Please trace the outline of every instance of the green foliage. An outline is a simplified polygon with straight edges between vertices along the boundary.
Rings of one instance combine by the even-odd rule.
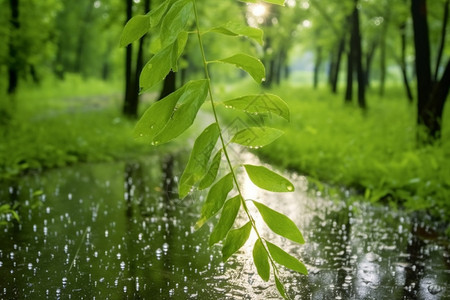
[[[201,215],[196,224],[197,229],[203,226],[207,220],[222,211],[219,220],[211,234],[209,241],[211,245],[224,240],[222,251],[224,261],[238,251],[247,241],[253,230],[258,236],[253,255],[258,272],[263,280],[269,280],[271,264],[277,287],[283,297],[287,297],[277,276],[278,270],[275,261],[296,271],[306,274],[306,270],[300,262],[280,249],[263,242],[257,227],[244,199],[236,173],[239,168],[235,168],[229,157],[227,144],[231,142],[250,147],[263,147],[283,135],[281,130],[260,125],[247,127],[236,133],[229,141],[225,140],[224,131],[219,122],[208,66],[213,63],[226,63],[246,71],[257,83],[261,83],[265,76],[265,68],[261,61],[252,55],[241,53],[235,54],[223,59],[207,60],[203,40],[207,33],[233,37],[246,36],[260,43],[262,42],[262,30],[231,23],[221,26],[212,26],[200,29],[200,20],[196,0],[171,0],[164,2],[150,13],[150,28],[146,17],[135,17],[136,21],[130,20],[123,31],[121,40],[129,42],[149,30],[156,37],[153,42],[158,45],[153,56],[143,69],[140,79],[141,90],[147,90],[163,79],[170,70],[177,72],[179,59],[191,37],[191,33],[195,33],[198,41],[197,53],[201,53],[201,59],[204,71],[204,79],[191,81],[163,99],[151,105],[136,125],[134,133],[135,138],[143,139],[154,145],[165,143],[177,137],[191,126],[201,105],[209,98],[215,122],[208,126],[196,139],[187,165],[179,182],[179,197],[184,198],[194,189],[204,189],[211,186],[201,211]],[[225,107],[263,116],[274,114],[289,121],[289,110],[285,102],[276,95],[242,95],[237,98],[224,101]],[[290,192],[294,190],[294,185],[285,178],[262,166],[244,165],[245,170],[252,181],[259,187],[275,192]],[[276,233],[295,242],[304,243],[301,233],[289,218],[259,203],[255,202],[265,222]],[[229,172],[215,182],[223,154]],[[232,229],[240,210],[248,219],[247,223],[239,228]],[[184,31],[192,21],[195,28],[194,32]],[[267,2],[282,5],[284,1],[272,0]],[[227,201],[228,194],[233,191],[238,193]],[[211,158],[218,141],[220,141],[216,154]],[[132,28],[140,23],[141,28]]]
[[[254,245],[253,252],[253,259],[259,275],[264,281],[268,281],[270,277],[270,269],[269,258],[268,254],[263,245],[262,241],[258,238]]]
[[[84,82],[78,77],[71,77],[70,81],[64,82],[52,81],[44,82],[42,87],[19,91],[17,95],[18,103],[9,109],[13,112],[5,124],[0,125],[0,135],[2,139],[0,145],[0,180],[13,178],[33,169],[39,170],[64,166],[78,162],[110,161],[116,159],[122,159],[148,152],[147,144],[138,142],[131,137],[134,124],[122,118],[117,110],[120,100],[115,96],[118,92],[116,83],[104,83],[94,80]],[[98,96],[99,93],[108,96]]]
[[[326,192],[329,188],[321,184],[319,180],[338,187],[344,186],[355,189],[369,201],[392,201],[400,204],[410,210],[428,210],[435,216],[448,224],[450,217],[450,162],[448,154],[450,150],[450,127],[444,122],[442,142],[431,146],[416,148],[416,122],[414,108],[408,105],[400,88],[393,87],[386,91],[386,99],[380,100],[376,95],[368,94],[368,99],[371,109],[367,114],[356,113],[353,107],[343,106],[341,97],[331,95],[325,90],[314,91],[309,88],[284,85],[278,90],[292,109],[292,124],[286,126],[279,121],[278,125],[285,128],[286,134],[273,144],[256,151],[259,155],[272,162],[284,167],[291,168],[309,176],[312,183]],[[450,106],[447,105],[443,120],[449,120]]]
[[[267,145],[271,143],[280,137],[284,132],[280,130],[274,128],[264,127],[248,127],[236,133],[231,140],[231,142],[246,146],[253,148],[258,148]]]
[[[302,235],[298,228],[293,221],[284,215],[278,212],[273,210],[261,203],[253,201],[254,205],[256,206],[260,213],[264,221],[272,231],[284,237],[300,244],[304,244],[304,240]]]
[[[228,234],[225,242],[222,249],[223,261],[225,261],[243,246],[248,239],[252,228],[251,222],[250,221],[240,228],[231,230]]]
[[[244,165],[247,173],[252,182],[257,186],[263,189],[274,192],[290,192],[294,191],[294,187],[292,183],[283,177],[270,170],[265,167],[261,166],[248,165]]]

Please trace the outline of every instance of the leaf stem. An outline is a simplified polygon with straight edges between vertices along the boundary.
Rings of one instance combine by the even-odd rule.
[[[211,87],[211,82],[208,67],[208,62],[216,62],[214,61],[207,61],[204,49],[200,30],[199,25],[199,20],[196,2],[196,0],[192,0],[195,18],[195,23],[203,64],[205,77],[208,81],[208,91],[212,109],[215,121],[219,129],[219,136],[224,154],[235,184],[236,188],[241,199],[241,203],[246,214],[249,219],[256,234],[258,238],[262,241],[264,240],[259,233],[254,219],[251,215],[241,191],[238,180],[236,175],[227,150],[227,144],[224,139],[218,117],[216,109],[213,95]],[[274,271],[274,275],[279,273],[278,269],[270,254],[265,243],[262,243],[264,249],[267,253],[271,264]]]

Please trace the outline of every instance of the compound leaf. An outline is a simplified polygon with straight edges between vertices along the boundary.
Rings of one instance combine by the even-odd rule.
[[[210,29],[209,32],[214,32],[230,36],[245,36],[254,40],[260,44],[261,46],[263,43],[263,32],[261,29],[253,27],[247,26],[241,26],[236,24],[230,23],[228,23],[228,24]]]
[[[271,94],[267,94],[263,94],[249,95],[228,100],[223,102],[226,108],[231,108],[243,111],[247,113],[254,114],[274,114],[279,116],[289,121],[290,117],[289,109],[286,103],[279,97],[275,95]]]
[[[302,235],[300,231],[293,221],[286,216],[270,208],[263,204],[253,200],[254,205],[256,206],[260,213],[264,221],[272,231],[284,237],[300,244],[304,244],[304,240]]]
[[[140,119],[137,123],[134,129],[134,138],[144,138],[150,141],[153,141],[154,137],[161,131],[169,119],[172,114],[179,99],[184,92],[184,88],[181,88],[176,91],[170,94],[161,100],[154,103],[148,108]]]
[[[287,296],[283,285],[279,279],[276,274],[274,274],[275,278],[275,281],[277,289],[282,297],[285,299],[290,299]]]
[[[270,277],[270,266],[269,264],[268,255],[262,243],[261,239],[258,238],[254,245],[253,252],[253,258],[257,271],[259,275],[264,281],[268,281]]]
[[[266,244],[271,255],[275,262],[276,262],[290,269],[298,272],[307,276],[308,272],[304,264],[298,260],[298,259],[287,253],[283,250],[277,246],[267,241],[266,240]]]
[[[167,13],[164,18],[162,22],[160,33],[161,42],[163,47],[173,43],[177,38],[179,34],[185,27],[190,17],[192,10],[192,0],[182,0],[176,2],[172,5]]]
[[[263,189],[274,192],[290,192],[294,191],[294,187],[292,183],[288,180],[280,175],[262,166],[248,165],[244,165],[248,175],[252,182],[257,186]]]
[[[251,222],[249,221],[242,227],[238,229],[231,230],[228,234],[224,245],[222,249],[223,260],[224,262],[243,246],[248,239],[251,231],[252,225],[251,227]]]
[[[245,146],[258,148],[269,144],[281,136],[284,132],[280,130],[272,128],[266,127],[248,127],[236,133],[231,140],[231,142],[239,144]]]
[[[237,54],[227,58],[218,60],[220,62],[222,62],[235,65],[250,74],[257,83],[261,83],[265,76],[265,70],[264,66],[260,60],[252,56],[246,54]]]
[[[173,45],[169,45],[155,54],[147,63],[143,68],[140,75],[139,84],[143,92],[144,91],[149,89],[162,80],[169,72],[171,68],[172,64],[172,57]]]
[[[120,40],[120,47],[126,46],[134,41],[139,39],[149,31],[150,27],[150,17],[147,15],[138,15],[131,18],[126,24],[122,32]]]
[[[216,154],[212,160],[212,161],[207,172],[200,182],[198,187],[200,191],[201,190],[202,190],[209,187],[214,181],[215,180],[220,166],[221,160],[222,150],[219,150]]]
[[[214,228],[210,236],[209,242],[210,246],[211,246],[223,239],[224,239],[231,228],[235,220],[240,208],[241,202],[241,196],[236,196],[226,201],[223,207],[220,219]]]
[[[196,227],[199,228],[211,217],[217,213],[222,207],[225,201],[228,194],[233,188],[233,176],[231,172],[222,178],[212,186],[208,193],[206,200],[203,206],[201,211],[201,215],[200,219],[196,222]]]
[[[197,80],[189,82],[185,85],[185,89],[179,100],[181,104],[173,113],[163,129],[157,135],[154,140],[154,144],[161,144],[169,141],[177,137],[192,125],[201,106],[205,101],[208,91],[208,80]]]
[[[212,151],[219,137],[219,129],[216,122],[206,128],[196,139],[186,167],[180,179],[179,186],[179,196],[181,199],[187,196],[192,187],[205,176]]]

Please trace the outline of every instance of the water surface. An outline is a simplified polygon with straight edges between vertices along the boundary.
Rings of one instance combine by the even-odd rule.
[[[83,165],[48,171],[42,174],[30,175],[13,184],[3,184],[0,189],[1,202],[20,202],[21,223],[0,228],[0,291],[1,299],[202,299],[279,299],[278,293],[271,282],[265,283],[257,275],[252,262],[251,253],[255,238],[252,234],[247,244],[226,263],[221,263],[220,246],[209,248],[206,242],[214,224],[209,223],[196,232],[193,226],[198,217],[205,194],[197,192],[183,200],[177,199],[176,182],[181,168],[171,155],[159,155],[131,162]],[[341,199],[325,199],[313,191],[307,191],[308,182],[305,177],[294,174],[285,174],[295,183],[296,191],[287,195],[259,191],[244,175],[240,176],[245,197],[263,202],[293,219],[305,235],[306,245],[299,245],[286,241],[264,228],[263,235],[303,261],[308,266],[309,276],[303,276],[280,268],[289,295],[295,299],[450,299],[450,261],[449,240],[436,234],[431,221],[424,215],[412,215],[385,207],[356,202],[349,204]],[[253,155],[240,153],[240,159],[248,163],[259,163]],[[256,218],[260,226],[264,226],[260,218]]]

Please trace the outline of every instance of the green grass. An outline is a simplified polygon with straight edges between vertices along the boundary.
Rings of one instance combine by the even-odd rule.
[[[313,178],[338,186],[353,188],[370,201],[390,200],[412,210],[428,210],[446,220],[450,220],[450,154],[450,110],[448,104],[444,118],[444,128],[442,142],[438,145],[419,148],[416,145],[415,105],[409,105],[400,88],[391,88],[384,99],[379,98],[376,92],[368,92],[368,112],[364,113],[354,105],[344,105],[342,96],[331,95],[326,89],[317,91],[304,87],[294,87],[285,85],[273,91],[287,102],[291,110],[291,123],[275,121],[275,125],[284,129],[287,133],[272,144],[255,151],[258,155],[281,166],[296,170]]]
[[[120,85],[93,80],[85,81],[77,77],[73,77],[63,82],[46,82],[40,87],[20,90],[14,99],[9,99],[9,104],[3,101],[3,117],[0,121],[0,132],[2,139],[0,146],[0,180],[12,178],[32,169],[37,170],[63,166],[79,162],[92,162],[124,159],[148,153],[154,149],[147,144],[133,140],[132,131],[136,120],[129,120],[121,116],[122,97]]]

